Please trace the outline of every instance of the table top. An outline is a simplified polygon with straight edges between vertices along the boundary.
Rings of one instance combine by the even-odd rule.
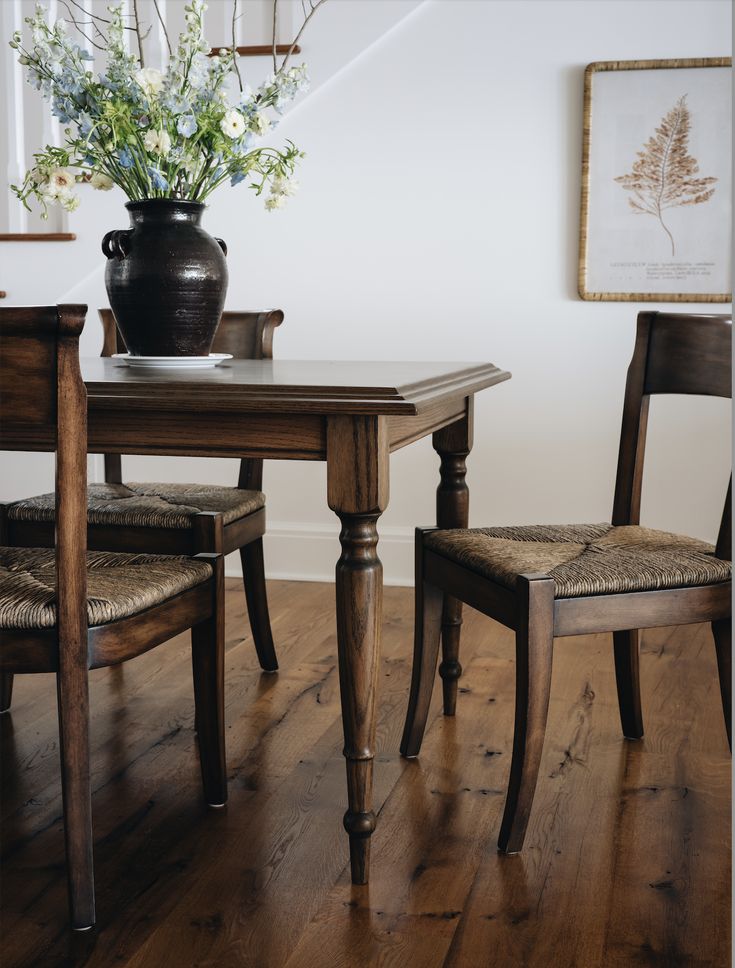
[[[511,374],[490,363],[269,360],[232,360],[208,370],[163,370],[155,372],[136,370],[115,359],[94,357],[81,359],[82,375],[87,387],[90,409],[124,408],[167,410],[190,410],[295,412],[356,414],[415,415],[439,399],[469,395],[510,378]]]

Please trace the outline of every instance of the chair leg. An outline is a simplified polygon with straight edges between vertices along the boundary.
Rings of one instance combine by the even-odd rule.
[[[639,630],[613,632],[615,668],[621,725],[624,737],[634,740],[640,739],[644,736],[640,691],[639,662]]]
[[[459,600],[448,595],[444,597],[442,628],[442,660],[439,666],[439,673],[442,680],[443,696],[443,710],[445,716],[455,716],[458,690],[458,682],[462,673],[462,667],[459,660],[460,637],[462,622],[463,603]]]
[[[441,590],[423,581],[417,571],[415,595],[415,611],[414,650],[411,685],[408,708],[400,749],[402,755],[409,758],[418,756],[424,734],[435,677],[440,640],[443,596]],[[420,545],[417,549],[417,564],[423,549]]]
[[[224,728],[224,593],[223,566],[221,556],[215,564],[215,583],[218,588],[215,592],[215,612],[208,620],[192,627],[192,658],[198,743],[205,800],[212,807],[223,807],[227,800],[227,785]]]
[[[0,673],[0,714],[8,711],[11,705],[14,680],[14,675],[10,673]]]
[[[721,695],[728,740],[731,749],[731,617],[713,622],[712,627],[715,642]]]
[[[57,694],[59,721],[63,811],[71,923],[74,930],[87,930],[95,924],[95,911],[90,769],[88,676],[86,668],[71,668],[57,674]]]
[[[258,538],[240,549],[240,553],[246,599],[251,628],[257,654],[262,669],[267,672],[274,672],[278,670],[278,663],[272,636],[267,599],[266,589],[262,538]]]
[[[554,581],[545,576],[523,575],[518,577],[519,623],[516,632],[516,697],[514,741],[507,797],[498,843],[499,849],[506,853],[516,853],[522,849],[534,795],[543,747],[550,692],[553,644],[553,631]]]

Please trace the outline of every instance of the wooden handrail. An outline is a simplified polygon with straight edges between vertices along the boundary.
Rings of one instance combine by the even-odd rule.
[[[27,242],[37,241],[46,242],[73,241],[77,238],[75,233],[0,233],[0,241]]]
[[[273,46],[269,44],[263,45],[237,46],[236,51],[239,56],[265,56],[273,54]],[[287,54],[291,49],[291,44],[276,44],[276,54]],[[218,56],[220,49],[231,49],[231,44],[211,48],[208,56]],[[301,53],[301,49],[299,45],[295,45],[293,49],[293,53]]]

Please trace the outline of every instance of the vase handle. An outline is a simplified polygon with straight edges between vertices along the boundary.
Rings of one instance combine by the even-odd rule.
[[[116,257],[124,258],[130,252],[130,238],[131,230],[113,230],[105,235],[102,241],[102,250],[104,255],[109,259]]]
[[[228,250],[227,245],[223,240],[219,238],[215,238],[215,240],[218,244],[222,250],[223,253],[226,257]]]

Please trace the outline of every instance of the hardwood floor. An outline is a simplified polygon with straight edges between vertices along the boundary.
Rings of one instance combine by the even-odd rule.
[[[462,676],[456,719],[440,716],[441,685],[436,687],[421,759],[405,762],[397,755],[409,685],[412,590],[386,588],[375,798],[379,814],[369,887],[350,885],[347,843],[341,824],[345,795],[336,657],[334,590],[330,585],[272,582],[268,588],[281,672],[261,676],[247,626],[241,584],[228,582],[227,728],[230,798],[226,810],[210,812],[203,806],[195,743],[188,638],[181,636],[124,666],[92,673],[92,751],[98,919],[96,931],[76,936],[67,931],[54,681],[50,676],[17,677],[12,714],[0,717],[2,756],[2,968],[69,966],[145,968],[312,968],[352,966],[608,968],[620,966],[727,966],[730,962],[730,765],[709,626],[643,632],[642,675],[646,737],[638,744],[621,739],[615,693],[611,636],[557,639],[547,742],[524,853],[510,858],[495,852],[513,736],[513,635],[467,608],[462,638]]]

